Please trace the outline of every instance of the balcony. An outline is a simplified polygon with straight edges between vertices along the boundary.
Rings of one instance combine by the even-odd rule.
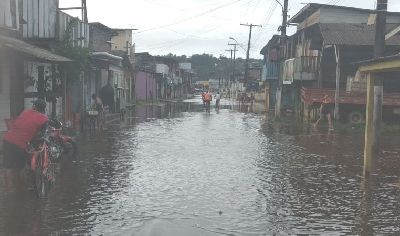
[[[23,0],[21,2],[20,9],[22,7],[21,16],[27,23],[22,25],[22,34],[25,39],[36,40],[50,39],[53,40],[63,40],[67,33],[70,35],[70,39],[73,43],[74,46],[84,47],[88,47],[89,39],[89,24],[58,10],[58,0],[52,0],[42,1],[38,0]]]
[[[319,68],[320,62],[320,57],[316,56],[301,56],[303,57],[294,58],[284,61],[283,78],[284,84],[291,84],[295,81],[309,81],[316,80],[318,75]]]
[[[264,64],[262,72],[262,80],[277,80],[279,75],[279,64],[276,62],[272,62],[270,61],[265,64]]]

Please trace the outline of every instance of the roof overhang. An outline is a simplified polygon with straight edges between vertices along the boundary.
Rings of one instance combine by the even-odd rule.
[[[123,58],[109,53],[107,52],[92,52],[91,55],[92,58],[96,59],[109,60],[118,61],[122,61],[123,59]]]
[[[41,61],[50,62],[56,62],[60,63],[65,62],[71,62],[72,60],[62,56],[53,53],[49,51],[35,46],[27,43],[21,40],[11,37],[4,36],[0,36],[0,46],[9,48],[36,59]]]
[[[400,55],[396,55],[392,56],[384,57],[366,61],[364,61],[357,63],[359,66],[359,72],[370,73],[388,72],[395,71],[400,71]]]

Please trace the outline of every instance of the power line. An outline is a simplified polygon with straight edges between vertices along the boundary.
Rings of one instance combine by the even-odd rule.
[[[271,2],[271,4],[269,8],[268,9],[265,20],[262,22],[265,22],[265,24],[268,24],[273,14],[277,7],[278,3],[276,2]],[[263,34],[267,29],[264,27],[259,33],[256,37],[255,42],[256,45]]]
[[[139,34],[141,33],[159,29],[169,27],[175,25],[191,20],[205,15],[216,11],[222,8],[227,7],[231,5],[235,4],[243,0],[236,0],[226,4],[218,6],[219,7],[212,8],[199,14],[186,18],[180,20],[172,23],[155,27],[141,31],[140,31],[135,34]]]

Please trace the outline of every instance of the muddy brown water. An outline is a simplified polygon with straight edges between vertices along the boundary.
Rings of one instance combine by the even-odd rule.
[[[399,169],[400,135],[387,135],[383,141],[385,153],[379,156],[373,182],[365,184],[362,177],[362,165],[363,135],[329,133],[323,128],[319,131],[291,120],[287,122],[273,122],[264,115],[240,112],[226,100],[219,112],[205,113],[201,105],[195,100],[190,103],[169,105],[162,107],[142,107],[130,114],[124,124],[113,124],[105,133],[82,139],[78,161],[64,163],[48,199],[36,200],[29,189],[18,194],[0,192],[0,235],[238,235],[290,235],[303,234],[345,235],[400,234],[400,188]]]

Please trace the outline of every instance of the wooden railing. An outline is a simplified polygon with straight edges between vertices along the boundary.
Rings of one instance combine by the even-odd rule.
[[[295,57],[294,64],[294,72],[304,72],[317,73],[319,70],[320,61],[320,57],[316,56],[304,56],[296,58]]]

